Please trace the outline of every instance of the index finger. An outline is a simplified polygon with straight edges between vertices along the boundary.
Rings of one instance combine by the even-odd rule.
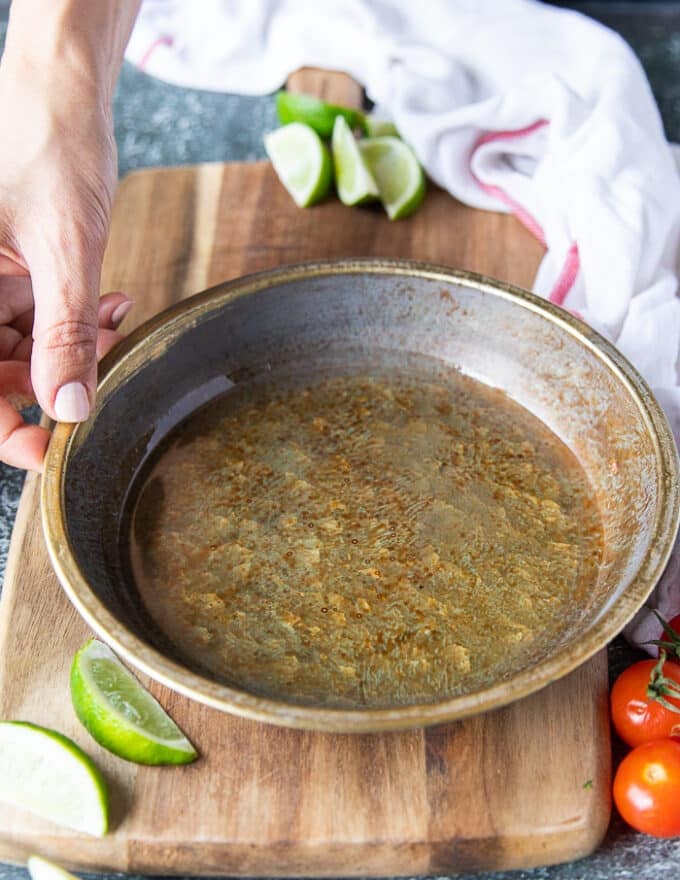
[[[42,472],[43,468],[43,463],[50,437],[49,431],[42,427],[25,423],[20,413],[4,398],[0,397],[0,460],[14,467]]]
[[[27,268],[18,263],[12,258],[2,254],[0,254],[0,274],[5,275],[27,275],[28,272]]]
[[[4,325],[13,323],[17,318],[33,308],[33,293],[30,278],[26,276],[9,276],[0,274],[0,324]]]
[[[42,471],[44,457],[50,437],[49,431],[39,426],[26,424],[16,407],[34,402],[31,385],[29,367],[27,363],[19,361],[8,361],[0,364],[0,460],[14,467],[38,471]],[[15,405],[9,401],[14,400]]]

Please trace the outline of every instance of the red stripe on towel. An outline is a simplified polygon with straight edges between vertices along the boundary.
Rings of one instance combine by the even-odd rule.
[[[161,45],[171,46],[174,42],[172,37],[168,36],[161,36],[152,42],[144,53],[138,64],[138,68],[143,71],[154,51]]]
[[[546,248],[546,242],[544,232],[541,226],[529,211],[498,186],[484,181],[475,174],[472,167],[472,160],[477,149],[486,144],[500,140],[508,140],[526,136],[549,124],[549,120],[541,119],[521,129],[482,133],[475,143],[470,156],[470,173],[477,184],[487,193],[506,205],[531,234]],[[563,268],[548,298],[552,302],[562,306],[573,285],[580,269],[580,262],[577,243],[575,241],[568,250]]]
[[[561,272],[553,288],[548,297],[551,302],[561,306],[564,302],[576,279],[580,268],[580,260],[577,242],[574,242],[569,249]]]

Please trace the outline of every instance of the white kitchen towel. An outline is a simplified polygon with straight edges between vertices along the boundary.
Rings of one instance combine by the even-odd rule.
[[[618,35],[579,13],[525,0],[274,0],[144,0],[126,58],[156,77],[179,85],[247,94],[266,94],[280,87],[291,72],[305,65],[349,72],[414,148],[430,176],[463,202],[481,208],[514,213],[547,248],[534,285],[537,292],[577,313],[618,345],[645,376],[665,408],[676,435],[680,440],[680,390],[676,365],[680,340],[680,300],[676,297],[680,223],[680,180],[648,82],[633,52]],[[680,556],[659,590],[664,613],[680,612]],[[633,638],[646,637],[654,619],[647,613],[631,628]]]

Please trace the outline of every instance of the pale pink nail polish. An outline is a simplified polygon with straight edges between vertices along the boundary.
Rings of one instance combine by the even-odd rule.
[[[88,418],[90,411],[89,399],[84,385],[78,382],[71,382],[61,387],[58,391],[55,399],[54,408],[58,421],[65,422],[82,422]]]
[[[111,316],[111,321],[115,326],[119,325],[131,310],[134,304],[131,300],[121,303],[113,310]]]

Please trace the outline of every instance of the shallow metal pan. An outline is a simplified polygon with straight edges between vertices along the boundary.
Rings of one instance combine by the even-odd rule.
[[[678,525],[678,455],[667,422],[645,382],[615,348],[569,313],[516,288],[477,275],[424,264],[382,260],[350,260],[284,268],[226,283],[178,304],[136,330],[103,362],[97,402],[89,421],[77,426],[57,425],[49,450],[43,482],[43,523],[52,563],[69,597],[90,626],[127,661],[172,688],[206,704],[250,718],[294,727],[341,731],[390,730],[450,721],[512,702],[567,674],[606,644],[641,606],[664,569]],[[193,410],[234,383],[276,369],[278,362],[328,352],[335,358],[367,357],[384,350],[422,353],[454,365],[467,374],[502,389],[550,427],[580,459],[597,497],[605,534],[604,559],[582,612],[557,635],[551,650],[539,662],[502,681],[491,681],[484,689],[431,704],[384,709],[347,710],[303,706],[251,694],[213,679],[186,664],[153,624],[139,598],[121,553],[122,516],[135,474],[169,430]]]

